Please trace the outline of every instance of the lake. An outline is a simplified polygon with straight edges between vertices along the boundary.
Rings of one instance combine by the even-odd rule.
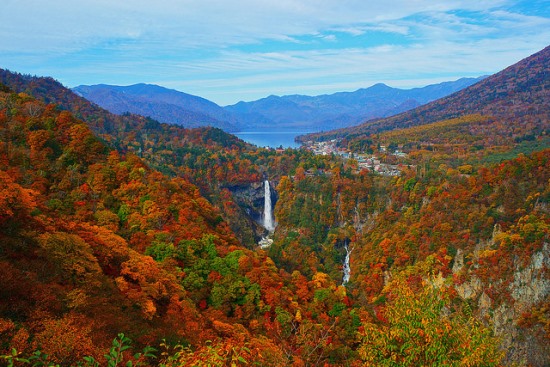
[[[277,148],[281,146],[284,148],[299,148],[300,144],[295,142],[294,138],[299,135],[305,134],[308,132],[298,131],[249,131],[236,133],[234,135],[247,142],[258,146],[259,147],[266,147]]]

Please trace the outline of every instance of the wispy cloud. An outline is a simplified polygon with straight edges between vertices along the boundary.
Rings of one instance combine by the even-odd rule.
[[[39,0],[5,0],[4,10],[0,15],[0,30],[4,35],[17,36],[19,44],[4,39],[4,44],[15,48],[30,45],[43,49],[54,47],[66,47],[71,50],[113,38],[146,40],[152,38],[167,45],[174,41],[179,47],[194,47],[198,45],[207,45],[220,47],[266,39],[279,39],[295,35],[314,34],[334,26],[343,27],[352,24],[382,23],[381,28],[386,20],[396,20],[430,10],[449,11],[456,9],[488,10],[502,1],[475,1],[443,2],[449,5],[434,5],[432,1],[393,1],[390,7],[387,1],[337,0],[327,1],[309,0],[295,1],[243,0],[237,1],[211,0],[195,1],[191,0],[123,1],[83,0],[77,2],[70,0],[54,0],[46,2]],[[47,37],[55,43],[41,42],[42,37]]]

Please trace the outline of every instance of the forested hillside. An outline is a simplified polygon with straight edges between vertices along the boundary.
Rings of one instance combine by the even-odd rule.
[[[222,366],[498,366],[502,365],[547,366],[550,362],[550,208],[550,163],[547,79],[543,78],[548,63],[538,55],[506,70],[508,93],[496,97],[481,114],[445,112],[443,118],[402,129],[349,136],[339,142],[347,155],[317,155],[305,150],[272,151],[254,148],[218,129],[186,129],[134,115],[115,116],[80,98],[50,78],[38,78],[2,71],[0,96],[0,358],[10,365],[107,365]],[[277,224],[270,247],[255,244],[264,231],[239,201],[268,177],[276,191],[275,217]],[[364,156],[398,167],[396,176],[382,174],[361,164]],[[529,94],[531,106],[507,104],[510,99],[526,101]],[[493,76],[480,84],[495,87]],[[477,90],[478,96],[491,95],[490,89]]]

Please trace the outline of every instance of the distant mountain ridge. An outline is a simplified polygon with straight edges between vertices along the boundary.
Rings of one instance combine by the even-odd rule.
[[[485,77],[477,78],[464,78],[454,81],[431,85],[422,88],[406,89],[393,88],[381,83],[352,92],[340,92],[328,95],[310,96],[301,95],[271,96],[253,102],[240,102],[230,106],[226,106],[225,109],[239,115],[241,121],[245,128],[271,128],[275,126],[282,128],[296,128],[317,131],[352,126],[368,119],[394,115],[448,95],[476,83]]]
[[[510,123],[523,124],[529,123],[540,125],[539,129],[548,129],[548,122],[550,118],[550,107],[548,103],[550,87],[550,45],[544,49],[493,75],[477,83],[446,97],[439,99],[416,108],[394,116],[369,120],[357,126],[306,135],[298,138],[302,141],[313,140],[325,140],[344,137],[349,138],[364,136],[369,134],[421,125],[472,114],[478,114],[505,119]]]
[[[101,85],[83,85],[73,88],[74,92],[83,97],[115,114],[133,113],[153,118],[161,122],[177,124],[189,128],[203,126],[217,127],[229,132],[266,129],[280,129],[308,131],[319,131],[343,127],[353,126],[367,119],[394,115],[448,95],[475,83],[484,77],[478,78],[463,78],[456,81],[446,82],[408,90],[393,88],[381,83],[352,92],[340,92],[328,95],[310,96],[302,95],[272,96],[249,102],[240,102],[231,106],[222,107],[204,98],[150,84],[138,84],[127,86]]]
[[[150,117],[161,122],[176,124],[189,128],[208,126],[217,127],[229,132],[233,132],[238,130],[236,118],[215,103],[200,97],[155,85],[142,83],[128,86],[118,86],[102,84],[89,86],[85,85],[78,86],[72,89],[77,94],[116,114],[131,113]]]

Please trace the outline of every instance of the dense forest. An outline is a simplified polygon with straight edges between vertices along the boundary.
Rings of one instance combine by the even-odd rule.
[[[338,144],[352,153],[376,154],[379,159],[400,165],[399,176],[382,175],[361,167],[356,159],[290,149],[279,151],[256,148],[216,128],[186,129],[134,115],[115,116],[81,98],[52,79],[31,77],[0,69],[0,357],[6,365],[114,366],[123,365],[196,366],[451,366],[549,365],[550,361],[550,281],[550,165],[548,80],[549,50],[545,50],[451,97],[449,110],[431,121],[421,109],[406,113],[410,122],[389,127],[354,132],[340,137]],[[277,197],[274,213],[277,224],[270,247],[261,248],[256,244],[266,231],[249,215],[243,199],[267,178],[273,185]],[[495,108],[479,109],[464,94]],[[407,153],[399,158],[389,153],[394,148]],[[481,88],[492,100],[478,98]]]

